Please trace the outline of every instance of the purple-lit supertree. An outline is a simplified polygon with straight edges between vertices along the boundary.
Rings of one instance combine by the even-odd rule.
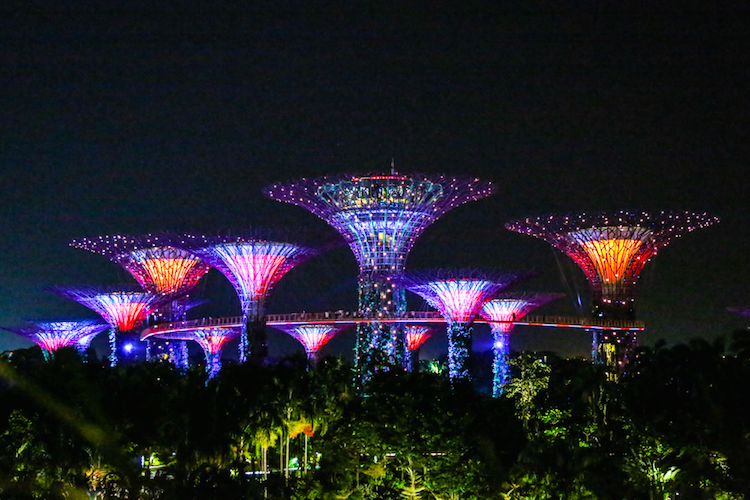
[[[427,339],[431,337],[434,331],[433,327],[422,325],[407,325],[404,327],[405,333],[405,341],[409,356],[407,367],[409,371],[415,372],[419,371],[419,352],[421,347]]]
[[[235,289],[240,300],[243,317],[243,325],[240,335],[239,352],[240,362],[246,362],[248,355],[257,361],[264,361],[268,353],[264,316],[264,307],[266,298],[275,284],[289,271],[294,267],[317,253],[314,249],[290,243],[271,240],[249,235],[251,236],[201,237],[187,237],[184,242],[185,247],[225,275]]]
[[[45,359],[49,360],[55,351],[62,347],[75,346],[81,353],[81,345],[85,342],[84,352],[93,338],[107,328],[108,324],[90,319],[82,320],[64,320],[44,321],[28,320],[29,326],[23,327],[2,327],[4,329],[25,337],[37,344],[42,350]]]
[[[110,348],[110,366],[115,366],[119,361],[118,344],[118,337],[128,338],[129,334],[152,312],[164,303],[168,298],[143,292],[115,291],[107,291],[95,288],[53,287],[52,291],[72,300],[76,301],[98,313],[108,324],[110,328],[109,340]],[[132,356],[136,346],[131,342],[125,342],[124,349],[126,357]]]
[[[507,229],[539,238],[549,243],[572,258],[583,270],[591,286],[592,298],[592,313],[593,317],[621,320],[631,320],[635,318],[634,306],[635,286],[641,271],[647,262],[663,247],[673,239],[683,234],[718,222],[718,218],[704,214],[685,212],[660,212],[656,213],[620,211],[615,213],[598,213],[571,215],[557,215],[532,218],[506,223]],[[633,332],[605,330],[595,330],[591,357],[606,366],[613,376],[622,372],[631,360],[637,340]]]
[[[466,202],[483,198],[494,192],[494,186],[478,179],[443,176],[404,175],[392,174],[357,176],[345,175],[303,180],[287,184],[276,184],[266,188],[264,193],[273,199],[301,206],[329,223],[344,237],[356,257],[359,267],[359,314],[374,321],[358,325],[355,363],[359,372],[365,375],[383,354],[400,365],[405,361],[405,344],[403,328],[393,327],[376,319],[401,317],[407,308],[404,289],[393,281],[403,273],[408,255],[419,235],[433,222],[451,209]]]
[[[165,303],[153,314],[166,321],[176,321],[185,318],[185,313],[191,304],[188,294],[193,290],[200,279],[209,269],[209,265],[189,252],[175,246],[185,238],[167,234],[146,234],[137,236],[121,235],[110,235],[72,240],[71,246],[100,254],[119,264],[131,274],[145,291],[151,294],[164,297],[170,296],[175,298]],[[188,361],[185,341],[153,346],[157,350],[167,349],[170,361],[186,369]],[[152,346],[149,340],[147,344],[147,360],[151,357]]]
[[[440,312],[447,321],[449,375],[452,380],[469,379],[469,359],[471,348],[471,324],[484,305],[502,290],[520,281],[531,274],[527,272],[486,272],[474,270],[438,270],[416,273],[407,273],[398,279],[406,288],[422,297]]]
[[[274,328],[278,329],[288,334],[300,342],[304,348],[308,359],[311,365],[315,366],[319,359],[319,351],[325,344],[335,336],[350,326],[349,325],[318,323],[312,323],[308,324],[300,324],[274,325]]]
[[[221,353],[224,345],[229,341],[239,336],[242,328],[236,327],[197,327],[161,334],[156,334],[142,337],[142,340],[147,340],[155,337],[163,340],[172,342],[193,340],[200,345],[204,352],[206,363],[206,372],[209,380],[213,379],[221,370]]]
[[[515,326],[513,322],[519,320],[530,311],[562,296],[564,294],[552,293],[543,293],[523,292],[513,293],[505,292],[484,304],[480,312],[481,316],[490,321],[493,337],[493,351],[494,355],[493,370],[493,397],[499,397],[503,391],[503,387],[510,377],[508,365],[509,350],[509,337]]]

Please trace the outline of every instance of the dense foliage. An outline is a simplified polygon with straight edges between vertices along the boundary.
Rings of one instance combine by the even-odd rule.
[[[636,368],[618,382],[608,382],[603,371],[587,362],[523,353],[513,359],[514,378],[501,398],[493,399],[468,386],[452,386],[440,374],[386,370],[373,377],[360,395],[353,389],[351,366],[330,357],[311,370],[303,358],[291,358],[271,366],[227,365],[219,377],[207,383],[200,369],[183,373],[166,364],[148,363],[112,368],[93,358],[83,360],[73,351],[61,350],[47,363],[37,349],[16,351],[0,360],[0,498],[253,499],[586,499],[743,498],[750,495],[750,383],[750,342],[741,334],[734,344],[736,355],[725,355],[723,345],[696,341],[682,345],[641,350]]]

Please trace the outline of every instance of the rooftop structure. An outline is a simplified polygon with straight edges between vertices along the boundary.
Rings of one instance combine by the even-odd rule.
[[[434,331],[433,327],[422,325],[411,325],[407,324],[405,327],[405,334],[406,344],[409,354],[409,361],[407,367],[409,371],[418,371],[419,350],[426,340],[431,337]]]
[[[491,325],[493,337],[493,352],[494,356],[493,369],[493,397],[499,397],[502,393],[504,384],[510,379],[508,360],[510,351],[509,338],[511,333],[515,326],[514,322],[521,319],[530,311],[562,296],[564,294],[552,293],[541,293],[523,292],[511,293],[505,292],[484,304],[480,313],[487,321],[492,321]]]
[[[528,276],[529,272],[490,273],[473,270],[464,270],[452,271],[438,270],[429,272],[415,273],[408,273],[400,278],[400,282],[408,289],[424,298],[426,302],[440,311],[448,324],[448,353],[449,375],[452,380],[470,378],[468,363],[471,349],[471,323],[484,305],[501,291]]]
[[[75,346],[80,350],[85,350],[93,338],[109,326],[96,320],[86,319],[85,320],[29,321],[30,325],[23,327],[2,327],[4,329],[25,337],[34,342],[42,349],[45,359],[50,359],[53,353],[61,347]]]
[[[360,374],[384,355],[397,363],[403,363],[405,355],[404,329],[377,322],[382,318],[400,317],[406,310],[405,294],[403,288],[391,280],[403,273],[408,255],[419,235],[432,223],[449,210],[464,203],[486,197],[494,191],[494,186],[478,179],[443,176],[402,175],[390,174],[357,176],[346,175],[308,179],[286,184],[275,184],[265,189],[265,193],[272,199],[301,206],[326,221],[342,235],[355,255],[359,266],[359,314],[374,321],[358,326],[355,362]]]
[[[276,328],[288,334],[296,339],[303,345],[308,359],[312,365],[316,364],[319,358],[319,351],[326,343],[343,330],[349,327],[349,325],[333,324],[314,324],[280,325],[273,326]]]
[[[688,212],[661,212],[657,213],[620,211],[615,213],[600,213],[538,217],[506,223],[507,229],[539,238],[551,244],[568,255],[580,266],[589,282],[592,293],[592,316],[597,317],[622,320],[631,320],[635,318],[634,304],[636,283],[643,267],[658,251],[673,239],[693,230],[711,225],[719,221],[716,217]],[[612,372],[621,372],[629,361],[637,340],[634,334],[615,334],[611,332],[596,333],[592,352],[595,358],[609,366]]]
[[[154,310],[158,308],[166,299],[162,297],[143,292],[113,291],[106,291],[94,288],[75,288],[57,287],[52,290],[65,297],[78,302],[98,313],[110,326],[109,342],[110,346],[110,365],[115,366],[119,359],[118,344],[118,337],[133,330]],[[135,346],[131,343],[126,343],[124,347],[126,354],[131,354]]]
[[[241,362],[245,362],[249,355],[260,362],[267,357],[267,339],[263,318],[265,301],[273,286],[289,271],[297,265],[317,253],[314,249],[301,246],[295,244],[257,238],[250,236],[228,237],[203,238],[186,241],[192,251],[222,273],[234,287],[240,300],[244,320],[240,338],[239,354]]]

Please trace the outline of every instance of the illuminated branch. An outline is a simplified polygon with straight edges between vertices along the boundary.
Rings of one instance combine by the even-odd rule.
[[[418,273],[408,273],[400,278],[400,282],[409,290],[419,295],[440,312],[448,323],[448,350],[449,372],[451,379],[469,379],[468,363],[471,347],[471,323],[484,305],[502,290],[529,276],[529,272],[495,273],[487,273],[470,270],[448,271],[438,271]]]
[[[503,391],[503,387],[511,377],[508,365],[508,361],[510,350],[509,337],[514,327],[513,322],[519,320],[532,310],[563,296],[563,294],[553,293],[538,293],[520,292],[515,294],[505,292],[485,304],[480,312],[481,316],[490,321],[495,321],[499,323],[491,323],[492,332],[494,337],[493,346],[494,359],[493,366],[493,397],[499,397]]]
[[[339,333],[350,326],[348,325],[322,324],[304,324],[302,325],[278,325],[274,327],[288,334],[297,340],[303,345],[309,361],[313,365],[317,364],[320,349],[330,340]]]
[[[355,364],[360,372],[384,354],[397,363],[404,363],[406,352],[402,329],[375,321],[379,318],[399,317],[406,311],[405,295],[402,287],[394,285],[390,278],[402,274],[409,253],[419,235],[432,223],[449,210],[464,203],[483,198],[494,192],[494,186],[478,179],[442,176],[404,175],[393,174],[359,176],[345,175],[302,180],[294,183],[271,185],[263,191],[270,198],[302,207],[326,221],[344,237],[359,263],[359,315],[375,320],[358,328]]]

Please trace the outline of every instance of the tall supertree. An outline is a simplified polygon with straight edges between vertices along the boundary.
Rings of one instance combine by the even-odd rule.
[[[185,312],[191,304],[188,295],[210,267],[195,255],[175,245],[185,238],[166,234],[124,235],[105,235],[89,239],[85,238],[73,240],[71,246],[103,255],[120,265],[132,275],[146,292],[163,297],[172,296],[174,300],[166,301],[154,314],[166,321],[176,321],[185,318]],[[187,359],[185,341],[175,349],[167,345],[156,346],[157,350],[169,347],[169,359],[182,368],[187,368]],[[147,357],[151,356],[150,341],[147,347]]]
[[[471,348],[471,324],[484,305],[501,291],[528,276],[529,272],[486,272],[474,270],[438,270],[416,273],[405,273],[399,280],[406,288],[424,298],[427,303],[439,310],[447,322],[449,375],[452,380],[469,379],[469,359]]]
[[[710,215],[687,212],[637,212],[621,211],[614,213],[600,213],[546,216],[510,222],[505,225],[507,229],[539,238],[549,243],[572,258],[582,269],[591,287],[593,317],[620,320],[631,320],[635,318],[634,301],[636,284],[641,271],[645,265],[658,251],[672,240],[688,232],[717,223],[719,219]],[[614,376],[622,372],[631,360],[637,340],[635,333],[605,330],[595,330],[591,357],[604,364]]]
[[[358,314],[374,321],[358,326],[355,363],[361,375],[376,363],[384,355],[401,365],[406,355],[403,329],[379,322],[378,319],[400,317],[407,310],[404,289],[392,280],[403,273],[408,255],[419,235],[432,223],[451,209],[466,202],[483,198],[494,192],[494,186],[478,179],[444,176],[402,175],[392,174],[358,176],[346,175],[308,179],[286,184],[276,184],[265,188],[266,195],[273,199],[301,206],[326,221],[344,237],[356,257],[359,267],[359,289]]]
[[[55,351],[61,347],[76,346],[80,350],[79,346],[81,342],[91,343],[91,339],[106,329],[108,325],[95,320],[86,319],[82,320],[62,320],[46,321],[28,320],[29,326],[19,327],[2,327],[4,329],[25,337],[37,344],[42,350],[45,359],[49,360]]]
[[[297,340],[303,345],[308,359],[311,365],[316,365],[319,359],[319,351],[327,342],[342,331],[349,327],[349,325],[318,323],[312,323],[308,324],[300,324],[274,325],[274,328],[278,329],[288,334]]]
[[[508,365],[508,359],[510,350],[509,337],[515,326],[513,322],[519,320],[529,312],[534,309],[563,296],[563,294],[553,293],[543,293],[523,292],[513,293],[505,292],[484,304],[480,312],[481,316],[490,321],[493,337],[493,351],[494,355],[493,370],[493,397],[499,397],[503,391],[503,387],[510,377]]]
[[[110,328],[109,340],[110,348],[110,366],[115,366],[119,361],[118,336],[129,340],[130,334],[152,312],[164,303],[168,298],[143,292],[117,291],[109,291],[93,288],[54,287],[52,291],[77,302],[97,312],[108,324]],[[127,341],[124,345],[125,355],[130,357],[136,345]]]
[[[407,367],[409,371],[415,372],[419,371],[419,353],[421,346],[425,343],[427,339],[431,337],[434,332],[434,328],[429,326],[421,325],[407,325],[405,327],[405,336],[406,346],[408,350],[409,357]]]
[[[221,370],[221,353],[223,348],[226,343],[240,335],[241,328],[235,327],[196,327],[167,333],[142,336],[141,339],[145,340],[156,337],[169,342],[192,340],[199,344],[204,352],[206,363],[206,372],[209,380],[213,379]]]
[[[240,300],[243,317],[243,326],[240,335],[239,354],[240,362],[246,362],[249,354],[255,361],[263,361],[267,356],[267,336],[263,317],[265,301],[272,288],[286,273],[299,264],[317,253],[314,249],[290,243],[266,239],[251,235],[246,236],[222,236],[211,238],[186,238],[184,243],[188,249],[225,275],[235,289]]]

